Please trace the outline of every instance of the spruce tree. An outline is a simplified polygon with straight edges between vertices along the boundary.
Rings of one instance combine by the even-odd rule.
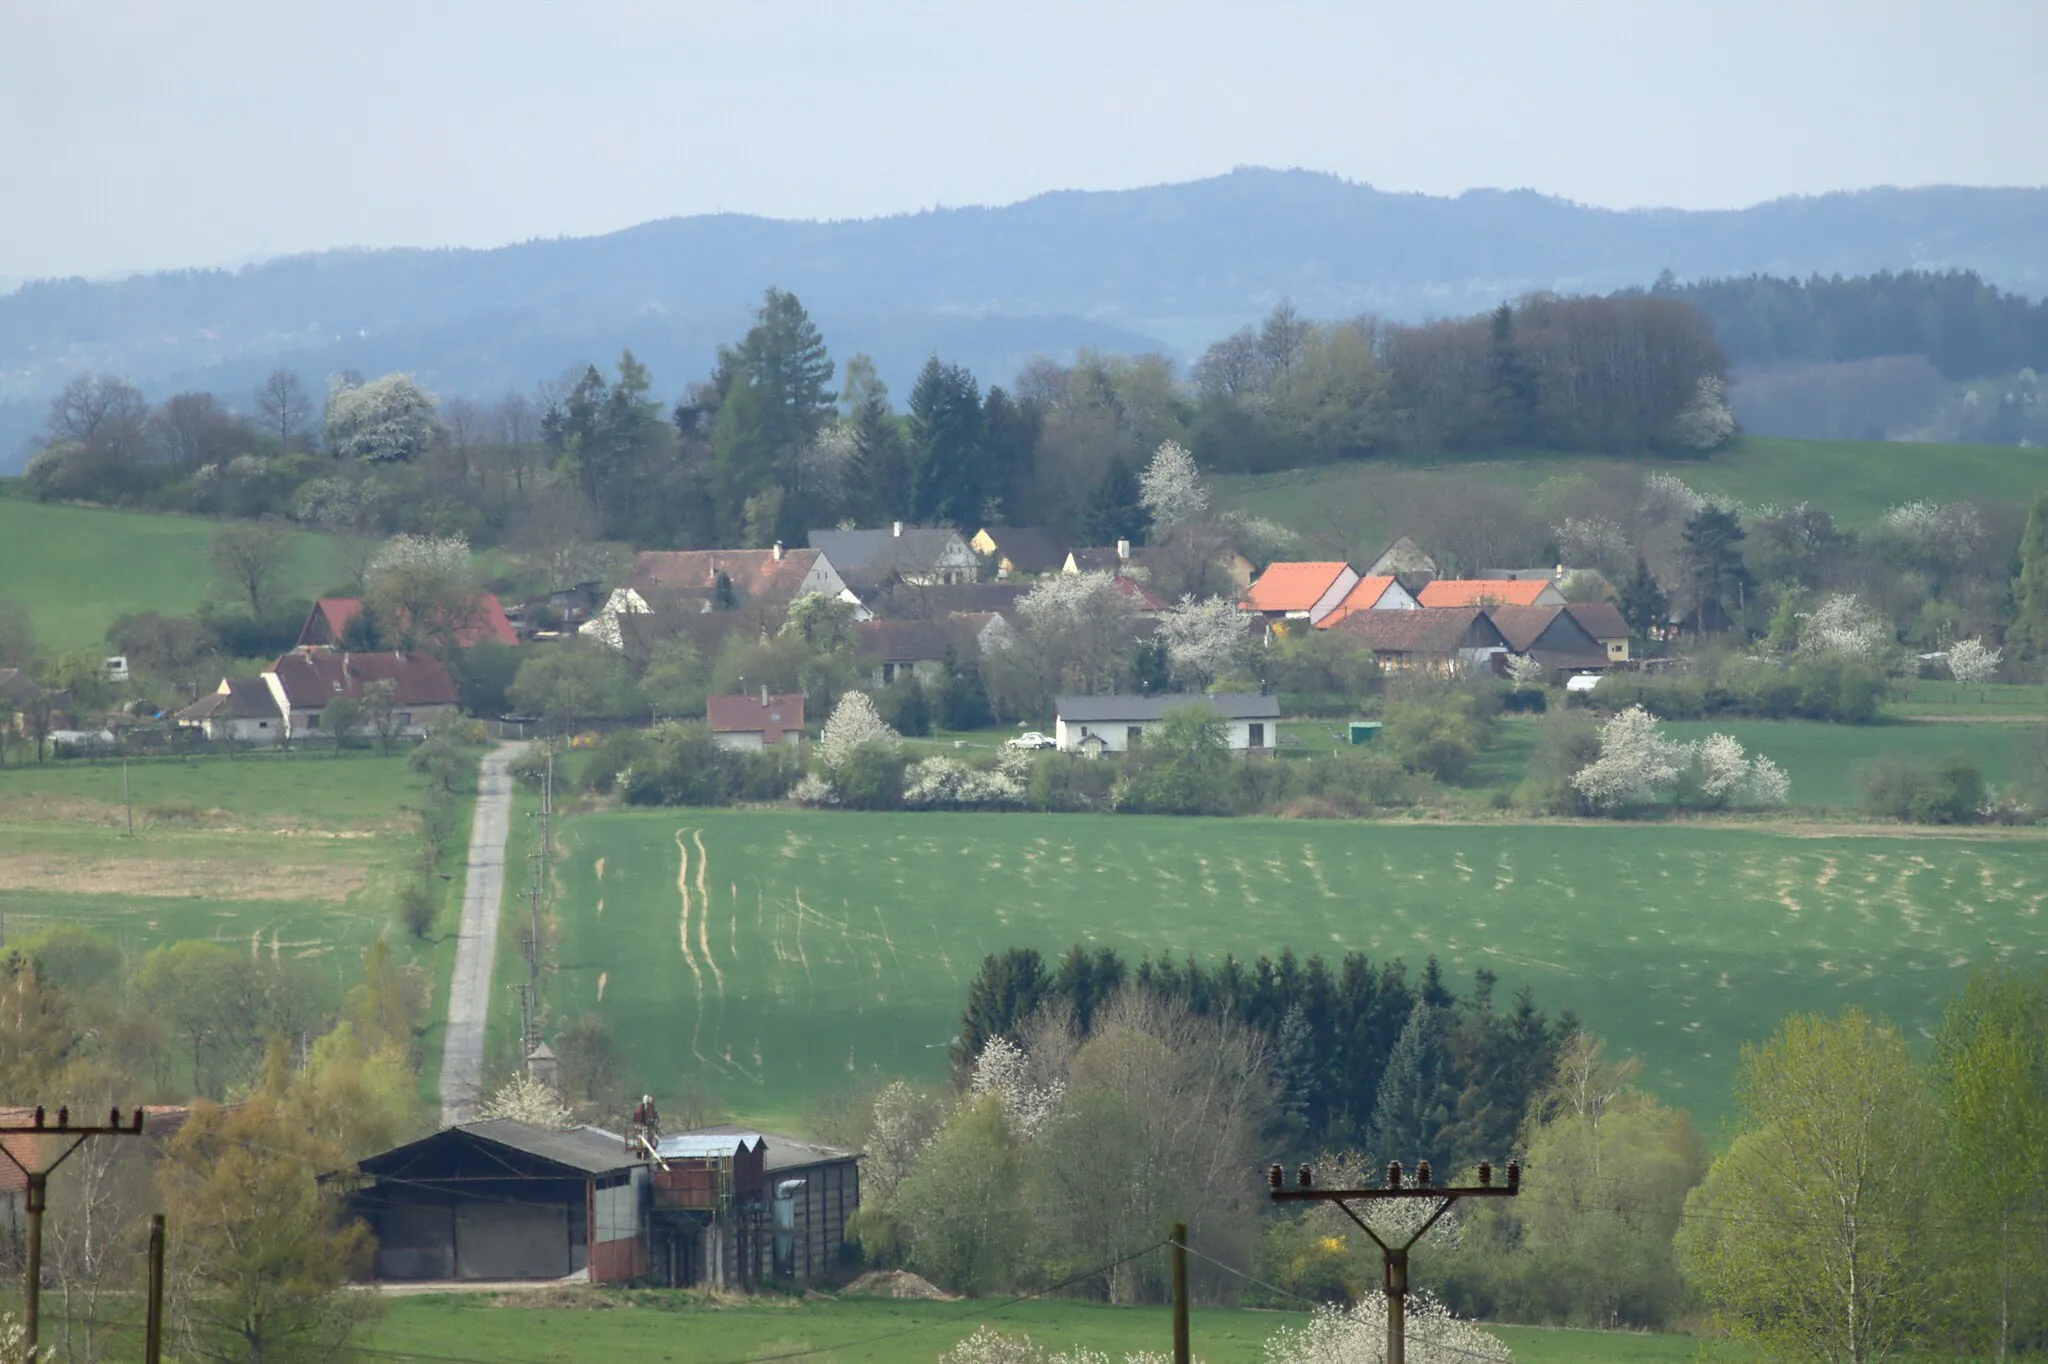
[[[1140,501],[1141,490],[1137,472],[1121,454],[1113,455],[1082,510],[1078,531],[1085,542],[1105,546],[1114,544],[1119,538],[1142,544],[1147,517]]]
[[[981,443],[981,399],[977,381],[965,367],[946,365],[933,355],[920,373],[908,401],[913,471],[913,513],[918,520],[950,523],[972,531],[980,522],[986,491]]]
[[[1663,624],[1668,612],[1668,601],[1666,595],[1649,569],[1644,558],[1639,555],[1633,572],[1619,592],[1618,608],[1631,629],[1639,638],[1648,639],[1654,630]]]
[[[1442,1162],[1439,1138],[1451,1115],[1445,1087],[1448,1058],[1447,1043],[1454,1021],[1450,1010],[1418,1001],[1388,1059],[1375,1100],[1369,1148],[1379,1161],[1399,1160],[1410,1167],[1421,1158]]]
[[[2006,635],[2006,643],[2017,655],[2032,658],[2048,655],[2048,493],[2043,493],[2035,502],[2028,517],[2020,548],[2020,572],[2013,584],[2014,620]]]

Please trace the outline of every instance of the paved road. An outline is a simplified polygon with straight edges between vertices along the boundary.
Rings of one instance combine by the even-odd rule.
[[[447,1025],[439,1083],[443,1125],[469,1120],[481,1098],[483,1049],[497,943],[504,878],[505,853],[512,811],[512,786],[507,767],[526,747],[526,743],[505,743],[483,757],[469,847],[466,883],[448,1004]]]

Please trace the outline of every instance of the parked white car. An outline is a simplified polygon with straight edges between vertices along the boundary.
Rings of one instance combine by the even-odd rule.
[[[1007,741],[1006,748],[1018,750],[1038,750],[1051,749],[1057,746],[1054,739],[1038,731],[1028,731]]]

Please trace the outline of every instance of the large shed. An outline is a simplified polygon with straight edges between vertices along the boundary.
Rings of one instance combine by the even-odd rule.
[[[352,1205],[377,1237],[373,1277],[382,1280],[520,1280],[565,1278],[586,1271],[592,1282],[618,1282],[642,1278],[649,1267],[643,1210],[647,1202],[648,1167],[634,1159],[622,1136],[589,1125],[555,1131],[510,1119],[491,1119],[452,1127],[361,1161]]]
[[[714,1230],[708,1218],[702,1225],[711,1233],[673,1262],[681,1273],[667,1280],[679,1286],[708,1282],[751,1287],[770,1278],[804,1281],[828,1275],[843,1263],[847,1223],[861,1203],[857,1152],[774,1133],[763,1133],[733,1125],[714,1125],[664,1138],[658,1149],[673,1170],[707,1158],[728,1162],[729,1201]],[[663,1200],[658,1186],[655,1205],[659,1214]],[[665,1277],[657,1256],[656,1278]]]

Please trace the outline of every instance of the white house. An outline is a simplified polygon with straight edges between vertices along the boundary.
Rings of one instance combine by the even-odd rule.
[[[975,582],[981,565],[973,547],[956,531],[941,527],[907,527],[898,520],[887,529],[813,530],[808,534],[813,549],[829,558],[846,577],[869,587],[895,576],[907,583],[926,586]]]
[[[446,667],[427,654],[350,653],[318,648],[295,650],[279,657],[262,677],[285,722],[285,739],[297,739],[332,728],[321,723],[327,707],[338,698],[360,703],[373,696],[370,688],[388,688],[394,732],[415,739],[459,711],[459,695]],[[364,735],[376,732],[373,717],[364,713],[351,732]]]
[[[173,720],[178,727],[198,729],[211,741],[229,740],[257,744],[277,743],[285,736],[284,713],[263,677],[223,678],[217,690],[176,713]]]
[[[1332,628],[1353,612],[1364,610],[1419,610],[1420,606],[1416,599],[1391,575],[1360,577],[1345,596],[1316,623],[1317,628],[1325,629]]]
[[[1150,728],[1156,728],[1171,709],[1204,705],[1219,714],[1227,724],[1229,748],[1235,751],[1266,751],[1276,746],[1280,716],[1278,697],[1268,695],[1216,694],[1212,695],[1116,695],[1064,696],[1057,700],[1055,739],[1060,752],[1078,752],[1096,748],[1106,752],[1126,752]]]
[[[795,747],[801,740],[804,727],[804,698],[801,693],[771,694],[764,685],[759,695],[722,695],[709,697],[707,701],[707,719],[714,741],[724,749],[755,750],[780,746]]]
[[[614,589],[596,613],[579,627],[579,633],[619,651],[625,648],[620,616],[653,613],[657,607],[708,612],[725,609],[751,612],[769,629],[799,596],[823,595],[852,604],[856,620],[872,616],[849,587],[828,556],[818,549],[787,549],[779,543],[767,550],[644,551],[636,555],[627,583]]]

